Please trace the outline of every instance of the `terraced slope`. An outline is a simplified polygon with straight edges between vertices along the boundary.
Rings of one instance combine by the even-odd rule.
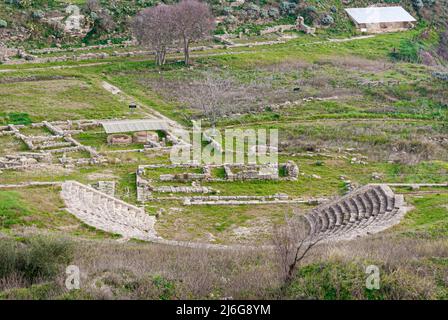
[[[356,238],[383,231],[399,223],[406,212],[403,195],[395,195],[388,185],[367,185],[337,200],[318,206],[305,216],[309,223],[310,227],[310,237],[322,239],[326,241],[352,240]]]
[[[61,195],[67,205],[67,210],[89,226],[108,232],[121,235],[126,239],[132,238],[149,241],[158,239],[154,228],[155,218],[146,214],[143,209],[136,207],[99,191],[95,189],[75,181],[68,181],[63,183]]]

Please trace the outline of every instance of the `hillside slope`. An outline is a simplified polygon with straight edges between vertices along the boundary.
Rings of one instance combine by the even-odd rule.
[[[51,46],[56,44],[97,43],[103,43],[107,41],[119,42],[130,38],[129,24],[135,14],[143,8],[154,5],[155,1],[151,0],[84,1],[80,0],[74,2],[79,8],[79,12],[84,18],[81,32],[64,32],[64,24],[70,16],[77,14],[76,9],[67,10],[68,4],[74,1],[52,0],[29,1],[25,0],[5,0],[0,3],[0,41],[11,46],[40,47]],[[233,32],[237,33],[242,31],[256,33],[262,26],[289,23],[293,23],[298,15],[304,16],[306,23],[320,27],[320,32],[326,32],[334,34],[352,34],[356,31],[343,10],[348,7],[363,7],[371,5],[402,5],[415,16],[437,26],[443,26],[448,16],[448,2],[444,0],[409,0],[401,1],[395,0],[373,1],[359,0],[291,0],[287,1],[271,0],[250,0],[226,1],[208,0],[218,21],[216,33]],[[163,1],[169,3],[174,1]]]

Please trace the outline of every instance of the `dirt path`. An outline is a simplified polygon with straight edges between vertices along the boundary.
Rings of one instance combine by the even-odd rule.
[[[102,87],[107,91],[114,95],[118,96],[121,100],[126,101],[129,105],[129,103],[139,101],[139,105],[142,112],[149,118],[163,120],[167,122],[172,128],[177,129],[185,129],[182,125],[176,121],[165,116],[151,107],[143,103],[138,99],[128,94],[121,89],[114,85],[108,82],[103,80],[102,83]]]
[[[10,73],[24,71],[34,71],[49,70],[68,69],[79,68],[113,64],[116,61],[108,61],[106,62],[99,62],[82,64],[39,67],[16,69],[0,69],[0,73]],[[373,38],[376,36],[374,35],[367,36],[362,36],[338,39],[330,39],[322,41],[318,41],[299,44],[297,46],[305,46],[318,45],[328,43],[340,43],[363,40]],[[199,54],[195,52],[193,47],[191,56],[192,58],[232,55],[244,54],[250,52],[246,50],[242,51],[232,51],[224,52],[208,53],[205,51]],[[230,45],[225,49],[240,48],[244,47],[249,48],[260,46],[268,46],[267,42],[249,42],[249,43]],[[177,54],[173,54],[168,56],[173,60],[182,59],[184,56]],[[270,45],[284,44],[296,38],[284,40],[280,40]],[[149,57],[145,55],[145,58],[137,59],[132,59],[132,61],[146,61]],[[258,51],[264,51],[267,49],[262,49]],[[209,49],[213,51],[218,49]]]

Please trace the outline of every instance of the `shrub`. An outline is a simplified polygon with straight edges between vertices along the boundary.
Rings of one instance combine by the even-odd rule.
[[[316,7],[314,6],[308,6],[301,10],[301,14],[304,18],[306,23],[308,24],[312,24],[318,17],[318,11]]]
[[[233,8],[228,6],[225,6],[222,11],[223,15],[226,15],[227,16],[232,14],[233,10]]]
[[[334,23],[334,18],[330,15],[326,14],[328,15],[326,15],[321,19],[321,23],[326,26],[328,26]]]
[[[253,18],[257,18],[260,16],[261,10],[259,6],[253,3],[249,3],[245,8],[245,11],[249,17]]]
[[[159,275],[155,275],[154,277],[153,275],[152,281],[153,285],[159,290],[159,297],[157,297],[161,300],[168,300],[173,299],[173,298],[175,294],[175,283]]]
[[[61,271],[62,266],[66,265],[71,261],[73,252],[71,244],[65,240],[42,237],[29,238],[25,243],[21,243],[11,240],[2,240],[0,243],[0,279],[6,279],[14,275],[23,279],[30,283],[53,278]]]
[[[418,10],[422,9],[424,6],[424,4],[422,0],[412,0],[412,3],[415,9]]]
[[[265,9],[261,9],[260,16],[262,18],[268,18],[269,16],[268,11]]]
[[[227,25],[236,25],[238,23],[238,19],[234,16],[232,15],[227,16],[224,20],[224,23]]]
[[[366,288],[366,281],[365,266],[372,263],[368,262],[361,263],[345,262],[336,260],[325,262],[315,263],[302,267],[297,275],[296,279],[288,289],[287,294],[287,298],[300,299],[306,298],[331,300],[338,299],[428,299],[433,299],[437,297],[437,287],[433,282],[423,279],[411,272],[403,269],[389,270],[382,268],[381,285],[379,290],[370,290]],[[381,267],[381,263],[375,264]]]
[[[291,2],[287,2],[285,1],[280,3],[280,10],[283,15],[295,15],[297,10],[297,4]]]
[[[268,13],[269,17],[274,18],[272,19],[277,19],[280,15],[280,13],[278,9],[274,7],[272,7],[268,9]]]
[[[432,76],[440,80],[444,81],[448,81],[448,72],[434,72],[433,71]]]
[[[396,60],[399,60],[409,62],[413,62],[415,63],[420,62],[420,53],[421,45],[418,41],[406,39],[401,41],[398,50],[394,50],[391,54],[391,57]]]
[[[35,20],[41,20],[45,15],[43,11],[41,10],[37,10],[32,12],[32,18]]]
[[[0,19],[0,28],[5,28],[9,25],[8,24],[5,20]]]

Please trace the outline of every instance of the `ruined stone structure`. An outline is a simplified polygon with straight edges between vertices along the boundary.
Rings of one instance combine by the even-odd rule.
[[[124,145],[131,144],[133,141],[132,137],[130,135],[124,134],[112,134],[107,137],[107,143],[110,145]]]
[[[406,211],[404,204],[404,197],[401,195],[395,195],[388,185],[368,185],[346,195],[340,199],[318,206],[305,216],[309,223],[310,229],[310,238],[317,239],[322,239],[326,241],[352,240],[358,237],[380,232],[400,222]]]
[[[279,25],[277,26],[269,27],[260,31],[260,34],[263,35],[280,32],[281,33],[285,31],[293,30],[297,27],[294,25]]]
[[[126,239],[132,238],[149,241],[155,240],[159,239],[154,228],[156,218],[145,213],[144,209],[136,207],[104,193],[75,181],[68,181],[62,184],[61,196],[65,202],[68,211],[85,223],[97,229],[107,232],[121,235]]]
[[[304,32],[304,33],[314,35],[316,32],[316,28],[310,27],[309,26],[305,24],[304,18],[302,16],[298,16],[296,20],[296,30]]]
[[[31,128],[45,128],[52,134],[39,136],[25,135],[20,131],[26,127],[23,125],[9,125],[0,127],[0,136],[9,135],[13,136],[24,143],[31,152],[24,152],[13,154],[0,158],[0,168],[17,170],[15,169],[38,168],[40,163],[51,164],[54,156],[60,154],[63,156],[58,159],[61,164],[65,166],[102,164],[107,162],[107,158],[100,155],[93,147],[82,145],[70,135],[83,132],[83,128],[89,128],[101,125],[93,120],[80,120],[78,121],[65,121],[33,123]],[[91,156],[88,158],[79,158],[75,159],[68,156],[71,152],[87,152]]]
[[[114,197],[115,195],[115,185],[116,185],[115,181],[98,181],[97,183],[92,185],[92,187],[101,192],[110,196]]]
[[[283,172],[283,177],[279,176],[279,165],[274,164],[258,165],[235,164],[217,165],[200,165],[196,164],[146,165],[139,166],[136,173],[137,195],[138,201],[142,202],[154,200],[153,195],[154,192],[166,193],[200,193],[204,194],[211,193],[219,193],[219,191],[209,187],[200,186],[198,182],[230,182],[235,181],[266,180],[282,180],[297,181],[299,173],[299,167],[292,161],[280,165],[280,167]],[[176,168],[193,169],[200,169],[202,172],[189,172],[170,174],[161,174],[157,180],[168,183],[191,183],[191,186],[154,186],[154,182],[145,176],[145,170],[158,169],[160,168],[172,169]],[[212,169],[220,168],[224,169],[225,174],[224,178],[212,177]],[[185,204],[190,204],[187,199]],[[234,199],[223,199],[226,200],[236,200]],[[285,199],[276,199],[279,200],[287,200]]]
[[[404,204],[404,199],[402,195],[395,195],[387,185],[367,185],[337,200],[325,202],[304,216],[309,224],[309,240],[334,241],[349,240],[383,231],[399,223],[407,210]],[[93,188],[74,181],[68,181],[62,184],[61,196],[65,202],[68,211],[85,223],[93,227],[107,232],[121,235],[125,239],[137,239],[173,245],[184,245],[194,247],[210,247],[210,244],[189,243],[167,240],[157,236],[154,226],[156,218],[145,213],[143,209],[136,207],[104,193]],[[289,199],[287,195],[279,194],[271,196],[198,196],[185,199],[185,205],[224,205],[276,203],[320,203],[326,199],[313,199],[309,200]]]
[[[183,204],[186,205],[244,205],[253,205],[276,204],[306,204],[315,205],[323,203],[329,200],[328,199],[322,198],[303,199],[299,198],[291,198],[285,194],[274,194],[276,195],[260,196],[201,196],[185,197]]]
[[[10,59],[18,54],[18,49],[13,48],[9,48],[4,44],[1,41],[0,44],[0,63],[2,63],[10,61]]]
[[[279,180],[278,164],[270,164],[268,165],[224,165],[225,174],[228,181],[236,181],[259,180]]]
[[[286,178],[287,179],[291,181],[297,181],[299,173],[299,168],[295,162],[293,161],[287,161],[286,163],[281,166],[281,167],[284,171]]]

